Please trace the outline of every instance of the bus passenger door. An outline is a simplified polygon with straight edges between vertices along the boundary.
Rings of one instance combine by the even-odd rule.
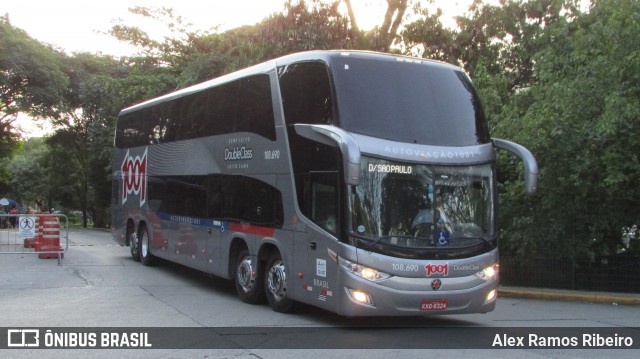
[[[305,256],[304,254],[305,262],[303,266],[304,272],[302,287],[305,291],[303,295],[307,302],[316,306],[333,311],[337,311],[337,262],[329,256],[329,251],[336,253],[335,249],[330,249],[338,242],[328,240],[327,235],[324,231],[319,230],[315,227],[309,226],[308,231],[297,243],[304,246]]]
[[[328,253],[337,253],[337,234],[339,227],[338,196],[337,192],[338,188],[337,174],[333,172],[310,172],[304,183],[298,183],[306,188],[305,203],[309,205],[305,208],[307,219],[313,222],[306,226],[306,233],[297,232],[295,244],[298,268],[303,268],[303,280],[301,284],[306,293],[303,293],[303,298],[314,305],[335,311],[337,303],[337,263]]]

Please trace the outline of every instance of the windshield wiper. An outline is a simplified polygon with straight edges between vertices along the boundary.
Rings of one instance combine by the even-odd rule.
[[[375,238],[370,237],[362,235],[351,233],[349,233],[353,236],[357,238],[366,240],[370,242],[367,246],[362,249],[367,250],[384,239],[388,239],[394,237],[392,236],[383,236]]]
[[[368,236],[359,235],[351,233],[351,235],[357,238],[363,239],[372,242],[361,248],[365,250],[370,250],[369,249],[383,240],[387,239],[409,239],[413,240],[418,239],[429,241],[433,244],[434,241],[432,239],[425,237],[417,237],[410,235],[397,235],[381,236],[376,238],[366,237]]]
[[[478,240],[482,241],[487,244],[491,246],[492,248],[496,248],[496,244],[495,246],[492,242],[493,239],[488,239],[484,237],[453,237],[448,239],[451,241],[452,240]]]

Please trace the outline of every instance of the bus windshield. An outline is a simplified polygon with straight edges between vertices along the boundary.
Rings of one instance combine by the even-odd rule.
[[[334,57],[331,64],[338,105],[340,127],[351,132],[399,142],[439,146],[469,146],[488,143],[490,139],[484,115],[477,96],[469,79],[462,71],[443,65],[428,65],[417,62],[409,62],[392,59],[368,59],[352,56]]]
[[[493,210],[494,203],[492,178],[493,168],[489,164],[455,167],[392,162],[363,156],[361,168],[361,185],[351,187],[349,198],[349,232],[359,247],[382,253],[389,251],[396,253],[399,247],[403,247],[403,251],[414,249],[421,250],[447,249],[452,250],[490,244],[495,240]]]

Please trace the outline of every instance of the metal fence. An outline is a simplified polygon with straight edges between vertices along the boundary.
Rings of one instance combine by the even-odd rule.
[[[502,256],[500,263],[500,278],[503,285],[579,290],[625,292],[640,293],[640,255],[631,253],[623,255],[613,255],[602,257],[593,263],[583,263],[570,259],[551,259],[543,255],[519,260]]]
[[[18,215],[6,214],[0,214],[0,255],[5,254],[30,254],[37,255],[42,259],[57,259],[59,265],[69,246],[68,220],[66,216],[61,214],[37,213],[32,214],[22,214]]]
[[[640,206],[628,206],[615,208],[603,206],[597,207],[593,206],[567,215],[565,222],[552,224],[559,234],[555,235],[541,229],[550,226],[548,216],[544,219],[533,217],[530,226],[530,236],[540,243],[547,242],[526,255],[511,255],[508,250],[501,250],[500,259],[500,281],[504,285],[579,290],[625,292],[640,293],[640,232],[637,227],[640,210]]]

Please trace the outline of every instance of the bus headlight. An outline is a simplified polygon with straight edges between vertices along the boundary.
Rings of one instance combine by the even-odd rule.
[[[366,279],[370,281],[377,282],[387,279],[391,277],[389,274],[352,262],[341,257],[339,257],[339,261],[340,265],[348,271],[362,278]]]
[[[486,296],[485,303],[488,303],[492,301],[496,298],[497,293],[498,292],[494,289],[489,292],[488,292]]]
[[[489,280],[497,275],[499,271],[499,265],[500,264],[496,263],[492,265],[485,268],[481,271],[480,271],[475,274],[477,277],[486,281]]]
[[[371,306],[375,306],[371,297],[368,293],[359,290],[355,290],[347,287],[348,291],[348,292],[352,299],[359,303],[364,304]]]

